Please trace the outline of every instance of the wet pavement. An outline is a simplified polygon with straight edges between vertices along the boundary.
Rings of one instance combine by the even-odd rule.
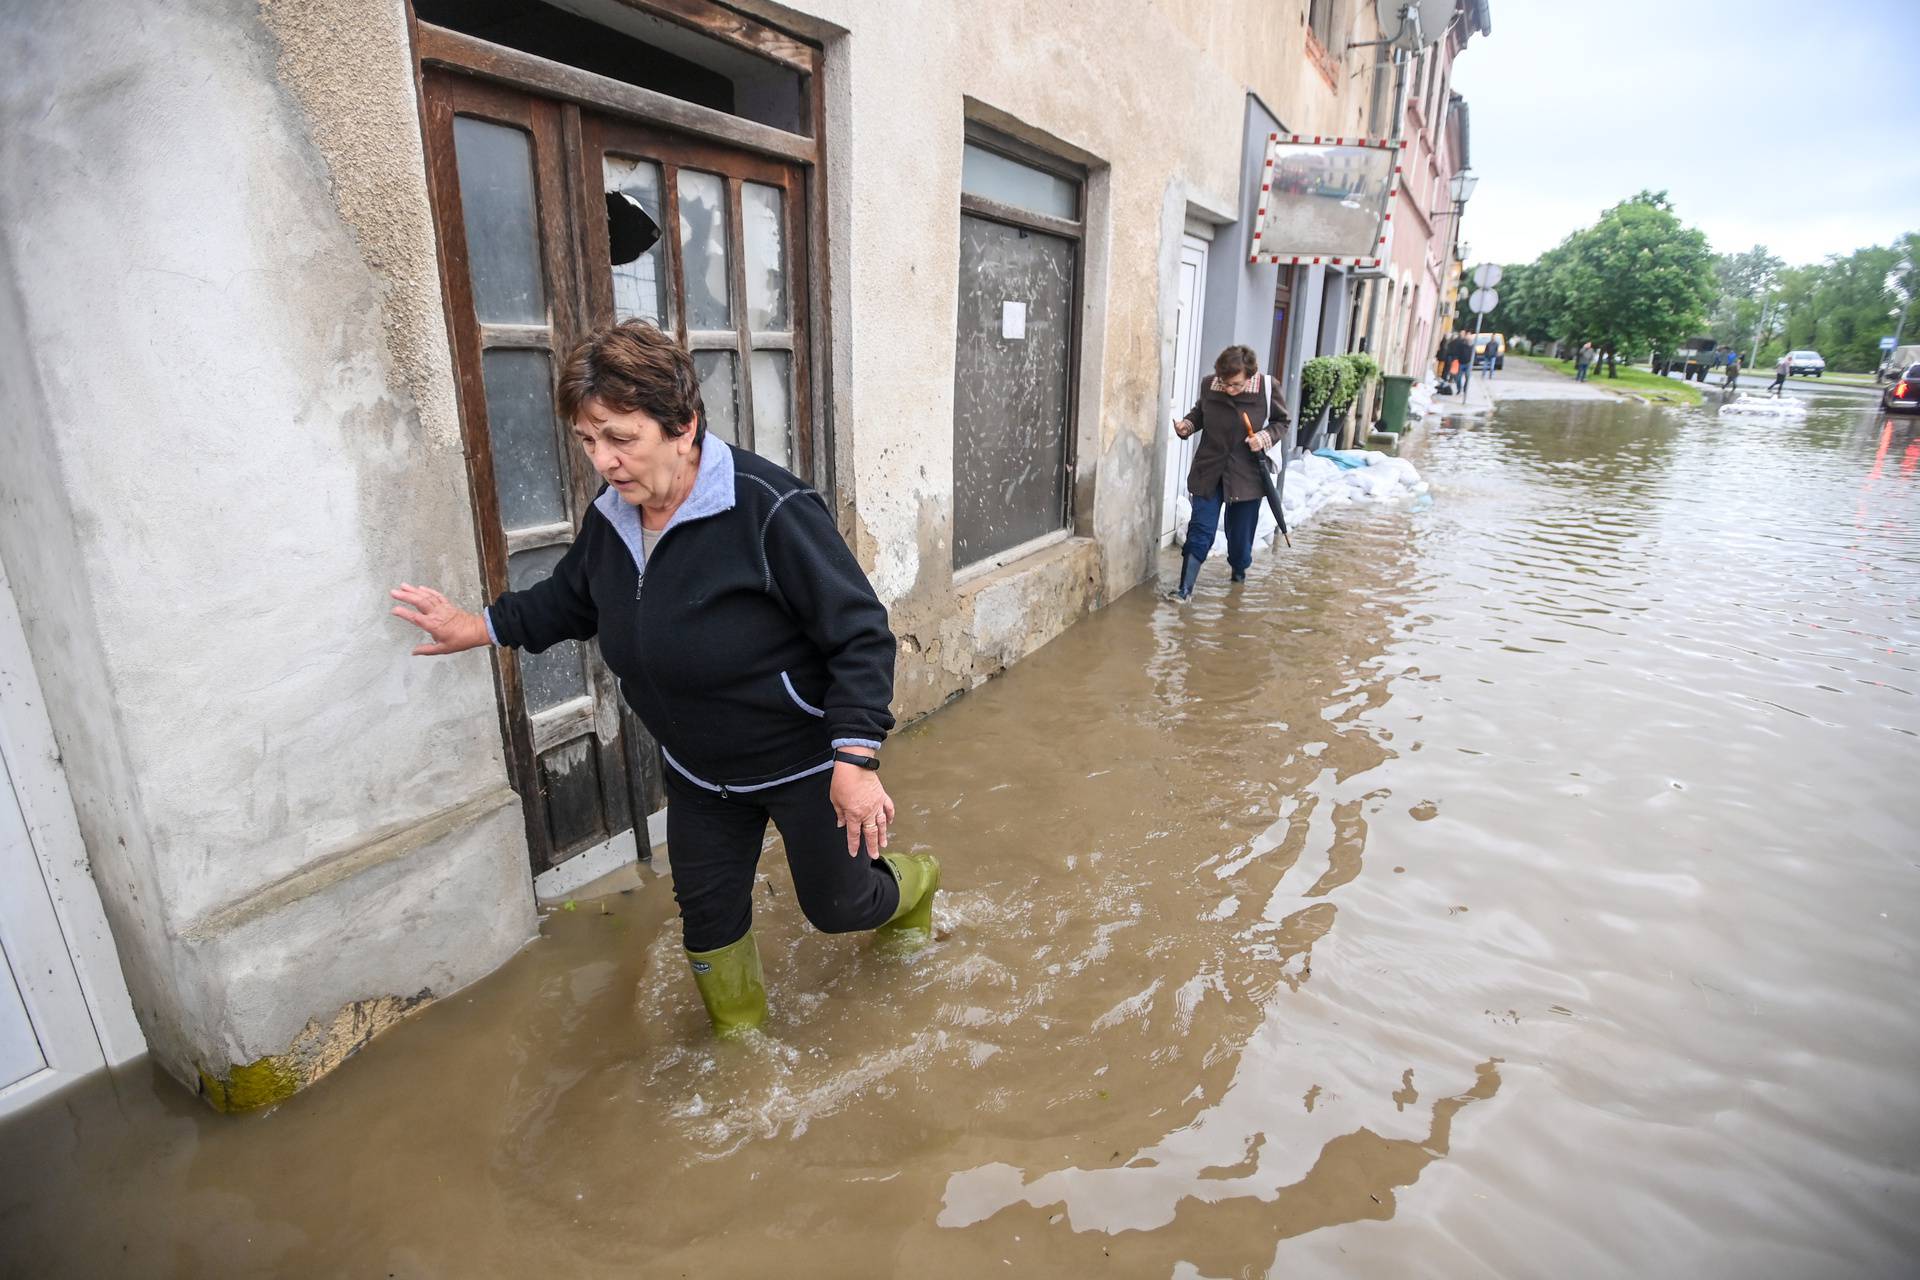
[[[705,1036],[661,882],[546,917],[540,939],[502,972],[402,1025],[311,1091],[266,1114],[224,1119],[142,1070],[98,1080],[0,1131],[0,1272],[10,1276],[580,1276],[1909,1275],[1920,1243],[1920,1020],[1914,1017],[1920,887],[1920,431],[1836,399],[1785,426],[1628,404],[1512,403],[1485,420],[1433,425],[1409,453],[1433,487],[1426,499],[1329,512],[1232,589],[1217,558],[1184,609],[1141,588],[888,747],[903,842],[940,851],[948,875],[939,942],[908,961],[807,931],[778,858],[768,857],[758,913],[775,1012],[764,1040],[718,1047]]]

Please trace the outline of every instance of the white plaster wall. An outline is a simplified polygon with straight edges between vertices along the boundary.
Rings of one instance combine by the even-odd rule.
[[[150,1039],[178,1073],[193,1059],[215,1069],[281,1048],[270,1028],[325,1015],[351,999],[417,992],[429,967],[470,981],[532,932],[525,846],[515,821],[474,823],[463,855],[495,869],[452,886],[437,908],[474,926],[432,936],[454,956],[417,956],[405,930],[386,938],[383,959],[348,979],[326,964],[299,965],[273,991],[286,1008],[239,1014],[220,993],[244,976],[247,954],[231,953],[216,967],[184,955],[176,940],[290,877],[335,865],[342,876],[324,880],[330,920],[343,932],[388,885],[357,884],[352,854],[376,834],[416,823],[505,787],[490,668],[484,652],[436,662],[408,660],[402,626],[386,617],[385,587],[399,580],[432,581],[469,600],[479,591],[465,473],[456,435],[423,423],[416,391],[450,406],[450,372],[412,351],[404,373],[388,335],[433,332],[392,318],[394,284],[341,213],[334,169],[315,146],[313,123],[278,76],[279,49],[251,0],[24,2],[0,17],[0,43],[14,51],[0,90],[0,222],[34,394],[5,424],[7,452],[32,464],[0,471],[0,528],[95,866]],[[362,121],[361,148],[418,147],[400,7],[358,5],[387,59],[358,73],[391,82],[406,110]],[[431,275],[432,242],[385,248]],[[412,196],[425,210],[424,175],[415,165]]]

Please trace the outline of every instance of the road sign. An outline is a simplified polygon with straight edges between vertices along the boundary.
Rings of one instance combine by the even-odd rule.
[[[1883,336],[1879,341],[1879,349],[1883,351],[1891,351],[1896,345],[1896,338],[1892,336]]]
[[[1503,273],[1502,269],[1498,264],[1486,263],[1477,267],[1473,274],[1473,283],[1481,289],[1490,290],[1500,283]]]
[[[1469,299],[1469,308],[1477,313],[1491,312],[1496,309],[1499,303],[1499,295],[1496,289],[1487,287],[1474,290]]]

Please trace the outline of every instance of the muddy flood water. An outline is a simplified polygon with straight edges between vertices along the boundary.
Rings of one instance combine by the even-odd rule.
[[[20,1277],[1233,1276],[1901,1276],[1920,1268],[1920,655],[1920,429],[1836,399],[1788,426],[1621,405],[1510,404],[1488,422],[1435,425],[1408,450],[1433,487],[1416,503],[1333,510],[1232,590],[1217,558],[1185,609],[1140,589],[888,746],[900,842],[939,851],[947,872],[939,943],[904,961],[804,926],[781,858],[767,857],[758,915],[774,1012],[764,1039],[719,1047],[706,1035],[663,881],[547,916],[538,941],[500,973],[410,1020],[311,1091],[265,1114],[224,1119],[143,1068],[94,1082],[0,1131],[0,1266]]]

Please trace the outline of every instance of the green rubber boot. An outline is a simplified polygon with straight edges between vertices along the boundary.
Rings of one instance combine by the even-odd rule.
[[[722,1038],[728,1038],[760,1026],[766,1017],[767,1003],[760,959],[754,935],[750,930],[737,941],[719,949],[705,952],[687,951],[696,985],[716,1034]]]
[[[918,944],[929,941],[933,938],[932,909],[940,878],[939,861],[931,854],[883,854],[882,859],[895,876],[899,886],[899,902],[892,917],[876,929],[876,937],[883,941],[897,940]]]

